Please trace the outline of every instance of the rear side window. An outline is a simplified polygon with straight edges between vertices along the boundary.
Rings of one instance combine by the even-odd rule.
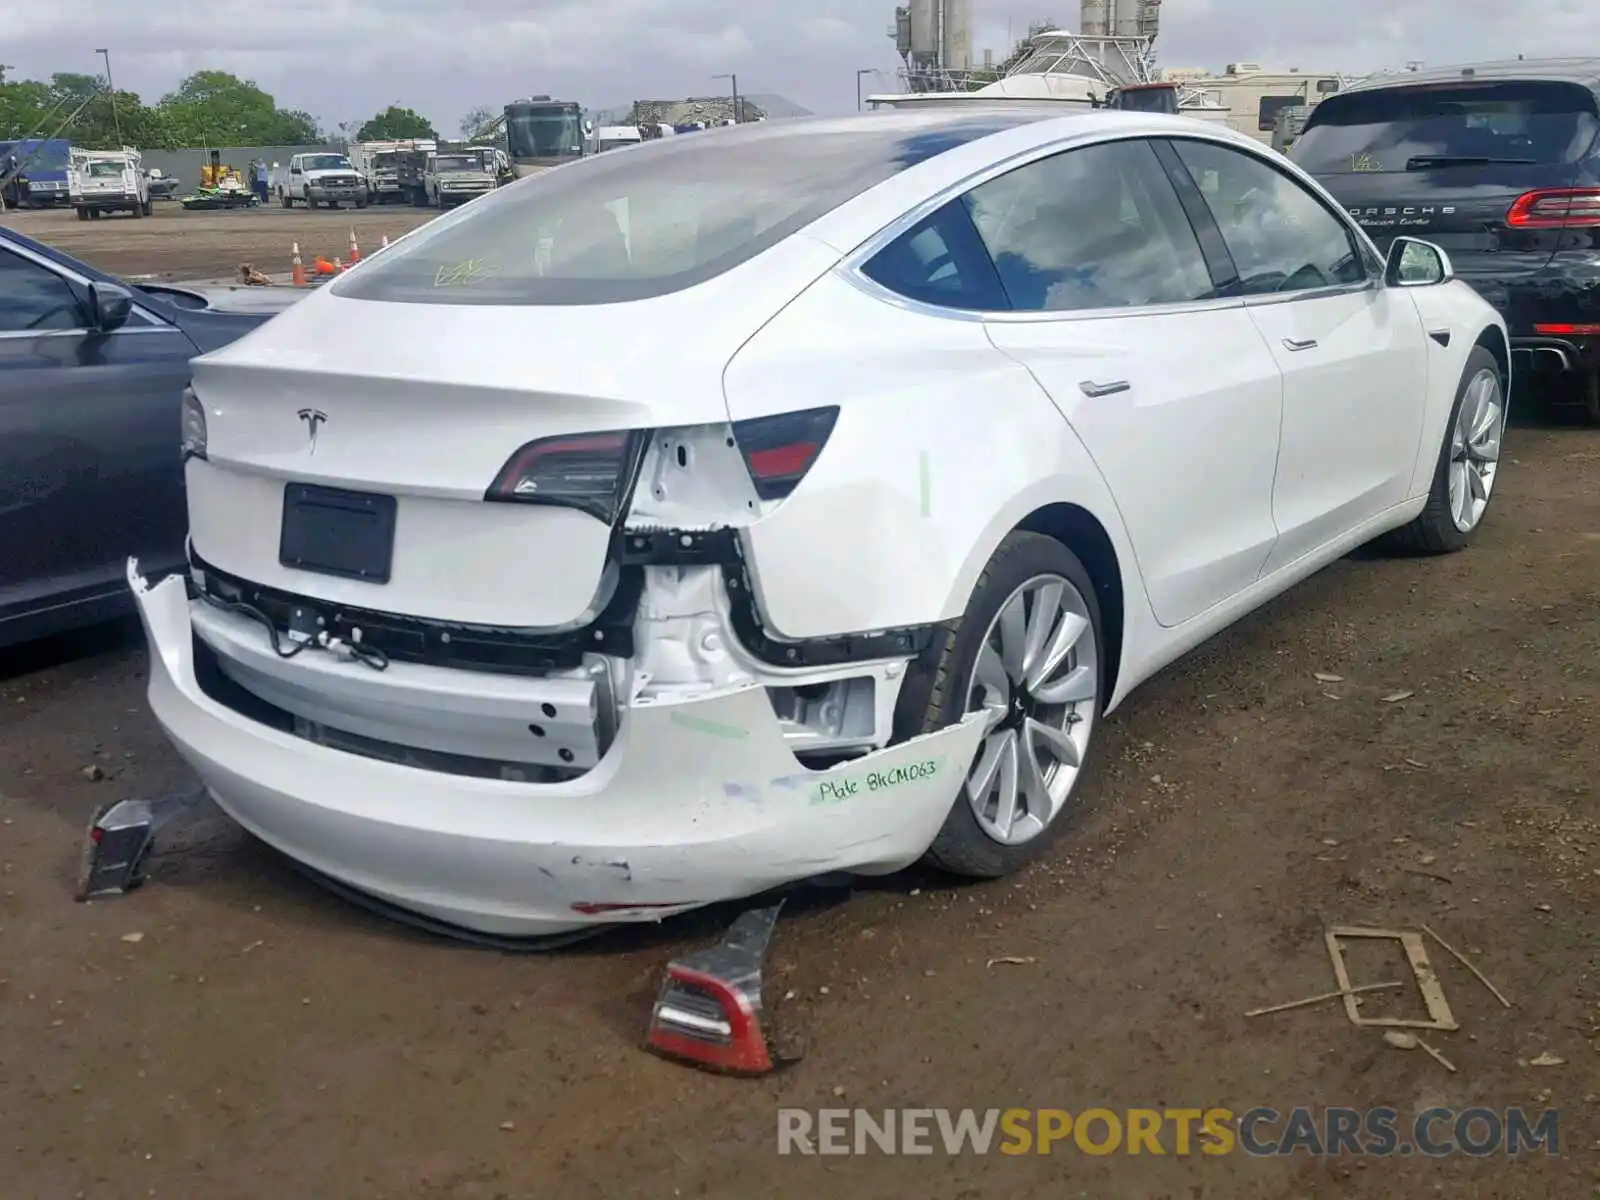
[[[712,278],[755,256],[865,190],[943,151],[1016,124],[1021,118],[897,114],[832,122],[773,122],[664,138],[632,147],[627,154],[600,154],[522,181],[439,219],[333,287],[335,294],[361,299],[449,305],[579,305],[623,302],[667,294]]]
[[[1026,311],[1064,311],[1182,303],[1214,297],[1214,285],[1198,242],[1167,175],[1147,141],[1127,140],[1086,146],[1033,162],[976,187],[967,198],[973,221],[989,251],[1014,309]]]
[[[1497,164],[1554,165],[1575,162],[1594,142],[1600,127],[1593,93],[1577,84],[1540,81],[1502,81],[1388,88],[1350,92],[1328,98],[1315,109],[1290,158],[1314,174],[1395,173],[1444,167]]]
[[[998,311],[1011,307],[992,262],[968,216],[964,203],[959,200],[950,202],[893,241],[864,265],[861,272],[882,286],[908,299],[939,307],[978,311]]]

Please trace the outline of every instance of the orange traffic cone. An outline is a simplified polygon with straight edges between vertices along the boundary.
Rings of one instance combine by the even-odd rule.
[[[308,286],[308,282],[305,269],[301,260],[298,244],[292,243],[291,280],[293,286],[300,287]]]
[[[389,247],[389,241],[386,235],[382,235],[381,240],[380,251],[385,250]]]
[[[334,274],[342,274],[347,269],[342,259],[336,256],[334,260]]]
[[[352,227],[350,231],[349,250],[349,262],[353,265],[361,260],[361,253],[357,242],[355,230]]]

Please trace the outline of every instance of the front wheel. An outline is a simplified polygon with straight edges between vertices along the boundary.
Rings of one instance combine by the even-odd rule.
[[[1102,620],[1093,582],[1079,558],[1058,540],[1039,534],[1016,532],[1005,539],[981,575],[964,617],[906,681],[905,702],[923,705],[919,733],[944,728],[973,713],[982,713],[988,727],[972,764],[961,764],[965,779],[944,824],[925,856],[930,864],[957,875],[990,879],[1013,873],[1040,854],[1062,827],[1086,766],[1100,710],[1103,684]]]
[[[1508,407],[1499,363],[1487,349],[1477,345],[1468,356],[1444,436],[1425,508],[1414,520],[1387,536],[1391,547],[1411,554],[1436,555],[1461,550],[1470,540],[1486,514],[1497,476]]]

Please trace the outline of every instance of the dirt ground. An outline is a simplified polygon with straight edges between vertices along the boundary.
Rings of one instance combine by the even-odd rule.
[[[363,253],[377,249],[385,235],[393,240],[437,215],[431,210],[392,205],[340,210],[268,207],[214,212],[187,212],[175,202],[157,202],[149,220],[117,215],[80,223],[71,210],[10,211],[0,215],[0,223],[82,259],[110,273],[140,280],[150,278],[191,281],[232,277],[243,262],[274,275],[290,270],[292,247],[298,242],[304,264],[309,267],[316,255],[347,257],[351,229]]]
[[[0,1189],[3,1200],[229,1196],[494,1200],[593,1197],[1051,1198],[1589,1200],[1600,1195],[1600,923],[1600,433],[1522,416],[1486,527],[1467,553],[1425,562],[1357,555],[1333,566],[1149,682],[1106,722],[1083,808],[1051,855],[1019,879],[969,887],[913,875],[801,908],[780,925],[767,997],[800,1062],[761,1082],[712,1078],[642,1053],[640,1041],[662,965],[716,931],[727,914],[704,914],[555,955],[506,956],[422,938],[325,895],[217,815],[170,840],[143,892],[83,907],[69,900],[81,829],[97,802],[184,787],[187,775],[145,710],[143,638],[125,626],[13,653],[0,668]],[[1560,1155],[1423,1158],[1088,1155],[1064,1142],[1050,1156],[779,1157],[778,1108],[1288,1108],[1395,1107],[1402,1123],[1429,1107],[1560,1109]],[[1248,1019],[1244,1012],[1335,988],[1321,934],[1333,923],[1418,928],[1425,923],[1474,959],[1514,1006],[1508,1009],[1436,945],[1429,949],[1461,1031],[1423,1035],[1458,1071],[1351,1026],[1337,1004]],[[249,229],[252,247],[348,226],[348,216],[198,217],[195,227]],[[122,271],[152,262],[62,238],[60,244]],[[1406,976],[1351,955],[1361,982]],[[183,218],[164,217],[115,235],[141,241]],[[186,237],[161,254],[206,266]],[[1403,1011],[1403,1001],[1371,1000],[1367,1012]]]

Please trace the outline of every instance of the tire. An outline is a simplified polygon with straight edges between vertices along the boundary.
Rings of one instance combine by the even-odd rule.
[[[141,203],[141,215],[145,217],[151,217],[153,209],[152,203],[149,199]]]
[[[89,213],[87,209],[79,208],[77,211],[77,219],[81,221],[85,221],[89,220]]]
[[[1582,380],[1583,398],[1583,412],[1590,425],[1600,427],[1600,372],[1591,372]]]
[[[1043,683],[1061,680],[1084,668],[1083,695],[1076,703],[1061,705],[1060,721],[1076,743],[1078,765],[1038,831],[1008,845],[981,823],[969,796],[968,778],[1014,720],[1021,728],[1025,711],[1015,704],[985,738],[973,764],[954,764],[963,781],[942,828],[923,857],[925,862],[954,875],[993,879],[1016,871],[1044,852],[1065,826],[1091,760],[1106,676],[1102,618],[1092,578],[1078,557],[1061,542],[1038,533],[1014,532],[1003,541],[978,579],[964,616],[945,631],[914,665],[903,688],[895,716],[897,741],[951,726],[972,710],[981,686],[977,680],[980,652],[1009,601],[1044,580],[1067,585],[1064,594],[1071,612],[1087,622],[1072,654]],[[1010,687],[1012,700],[1023,696],[1023,688]],[[1036,710],[1047,724],[1056,719]],[[986,789],[986,810],[993,803]]]
[[[1494,382],[1494,402],[1499,405],[1498,427],[1503,438],[1507,405],[1503,374],[1493,355],[1482,346],[1476,346],[1468,356],[1444,432],[1425,508],[1415,519],[1381,538],[1386,548],[1405,554],[1428,556],[1457,552],[1467,545],[1486,515],[1493,492],[1492,476],[1483,508],[1467,529],[1461,528],[1452,512],[1451,475],[1455,461],[1454,444],[1457,425],[1471,386],[1487,373],[1492,374]],[[1494,450],[1496,467],[1498,462],[1499,442],[1497,437]]]
[[[355,201],[355,206],[358,210],[362,210],[368,207],[369,202],[366,198],[362,198]]]
[[[146,214],[140,205],[136,204],[127,210],[134,219],[139,219],[145,216]]]

